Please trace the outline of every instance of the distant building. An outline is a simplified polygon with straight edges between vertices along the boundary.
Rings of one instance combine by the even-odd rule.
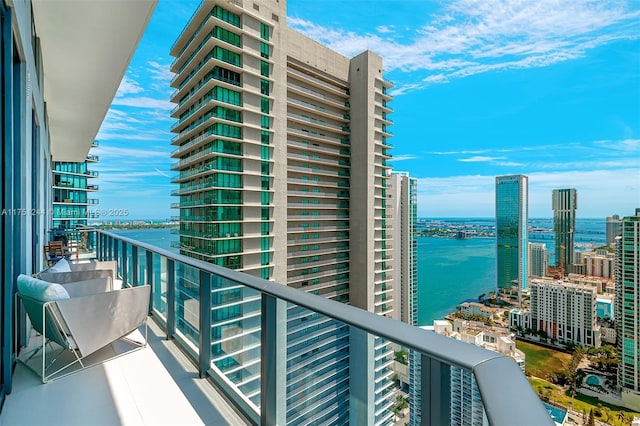
[[[615,254],[599,250],[598,252],[576,252],[576,263],[584,265],[583,275],[606,278],[613,278],[614,270]]]
[[[555,251],[555,266],[563,269],[565,275],[571,271],[571,266],[573,262],[575,224],[577,204],[577,189],[556,189],[552,191],[552,207],[554,215]]]
[[[629,406],[640,411],[640,275],[640,213],[636,212],[636,216],[626,217],[621,220],[621,236],[617,237],[616,264],[616,303],[615,312],[619,363],[618,368],[618,384],[622,392],[622,400]]]
[[[91,183],[92,178],[98,177],[98,172],[89,169],[90,165],[98,162],[99,156],[92,154],[88,154],[84,162],[53,162],[53,180],[52,184],[53,196],[53,229],[75,229],[78,225],[86,226],[89,218],[97,217],[96,213],[90,211],[90,206],[97,205],[99,200],[89,197],[98,190],[98,186]],[[92,146],[98,146],[95,141]]]
[[[457,319],[452,324],[448,321],[440,320],[434,321],[432,329],[437,333],[512,357],[518,363],[524,374],[525,364],[525,354],[516,348],[515,341],[515,335],[506,329],[497,327],[489,327],[480,322]],[[488,421],[482,405],[480,393],[473,375],[470,371],[451,366],[450,370],[451,406],[451,425],[487,425]]]
[[[473,316],[480,316],[486,318],[491,318],[496,310],[492,308],[486,306],[481,303],[475,302],[464,302],[459,305],[460,307],[460,312],[464,313],[467,318]]]
[[[602,326],[600,329],[601,331],[601,340],[603,344],[605,343],[612,344],[616,344],[616,332],[615,328],[611,328]]]
[[[607,245],[615,244],[615,238],[621,235],[622,223],[620,219],[619,215],[614,215],[610,217],[607,217],[606,222],[606,241]]]
[[[582,285],[592,286],[596,288],[598,294],[607,293],[614,294],[615,292],[614,282],[611,278],[597,277],[583,275],[577,274],[570,274],[562,279],[563,281],[568,283]]]
[[[49,237],[51,240],[60,239],[67,245],[82,246],[86,247],[93,242],[87,242],[88,233],[70,232],[79,228],[87,227],[89,219],[99,218],[99,213],[91,208],[99,203],[98,199],[92,197],[98,190],[98,185],[92,183],[93,178],[98,177],[98,172],[90,169],[91,165],[96,163],[100,160],[97,155],[88,153],[84,162],[64,162],[54,161],[52,168],[52,188],[53,198],[52,231]],[[94,141],[92,147],[99,145]]]
[[[497,280],[497,289],[509,289],[515,285],[522,290],[527,288],[527,234],[528,212],[528,177],[523,175],[514,175],[496,177],[496,190],[495,194],[496,212]]]
[[[530,327],[533,331],[544,331],[551,338],[565,344],[570,343],[596,347],[600,347],[600,331],[597,324],[596,305],[597,292],[595,287],[591,286],[572,284],[561,281],[537,279],[532,279],[530,289],[530,310],[531,314]]]
[[[387,218],[393,232],[391,238],[392,255],[390,263],[396,275],[394,279],[395,303],[393,314],[394,318],[413,325],[417,325],[417,247],[416,232],[417,210],[417,179],[409,177],[408,173],[400,172],[391,174],[387,188]]]
[[[614,295],[598,295],[596,299],[596,314],[599,319],[607,319],[614,320]]]
[[[549,253],[546,248],[546,244],[536,243],[528,243],[528,254],[529,276],[534,277],[542,277],[546,276],[548,266],[549,262]]]
[[[409,177],[408,173],[393,173],[390,177],[387,186],[387,206],[388,222],[393,230],[390,244],[392,252],[390,264],[396,275],[394,279],[394,301],[393,318],[417,326],[417,244],[416,235],[417,213],[417,179]],[[416,373],[416,366],[419,362],[419,357],[413,351],[409,351],[408,366],[398,362],[394,362],[394,371],[400,382],[409,384],[410,420],[416,421],[421,418],[419,408],[420,400],[419,396],[420,378]]]
[[[459,230],[461,231],[456,231],[455,238],[458,239],[467,239],[468,237],[468,233],[465,231],[463,230]]]

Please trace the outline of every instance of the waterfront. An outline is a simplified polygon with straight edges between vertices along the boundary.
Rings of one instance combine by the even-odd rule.
[[[456,306],[467,300],[476,300],[480,294],[495,290],[495,239],[491,237],[481,237],[459,240],[450,238],[418,237],[417,261],[418,267],[418,325],[431,325],[434,319],[442,319],[445,315],[454,311]],[[113,230],[112,232],[175,252],[179,250],[170,246],[171,241],[177,241],[177,235],[172,234],[169,228],[155,229]],[[605,223],[604,219],[577,219],[576,243],[599,245],[603,244]],[[530,241],[546,243],[553,259],[553,232],[548,230],[553,227],[552,219],[530,219],[529,223],[532,229],[547,229],[530,233]],[[478,225],[492,227],[493,219],[477,219],[436,219],[451,225],[463,224],[470,227]]]

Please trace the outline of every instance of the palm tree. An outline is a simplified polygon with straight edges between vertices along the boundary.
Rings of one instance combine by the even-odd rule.
[[[627,421],[627,417],[625,412],[621,411],[619,411],[617,417],[621,424],[622,422],[623,426]]]

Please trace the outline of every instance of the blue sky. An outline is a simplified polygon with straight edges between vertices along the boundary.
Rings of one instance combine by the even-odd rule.
[[[631,215],[640,204],[640,1],[472,0],[430,1],[421,0],[383,1],[288,0],[287,24],[349,57],[369,48],[384,58],[385,77],[393,82],[393,169],[408,172],[419,180],[418,214],[424,217],[489,217],[494,215],[494,176],[512,174],[528,174],[530,217],[551,217],[551,189],[572,187],[578,189],[578,217],[604,217],[612,214]],[[178,213],[168,207],[179,199],[168,194],[177,186],[171,184],[171,140],[170,63],[169,49],[195,10],[200,1],[160,0],[98,135],[100,197],[100,209],[129,209],[130,218],[165,218]]]

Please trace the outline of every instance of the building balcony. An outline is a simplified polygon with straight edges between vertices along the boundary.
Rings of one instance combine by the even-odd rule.
[[[441,380],[453,366],[469,371],[475,376],[489,423],[495,425],[525,424],[538,425],[553,424],[545,409],[516,363],[508,357],[329,299],[204,262],[111,233],[98,231],[94,234],[96,259],[117,261],[117,274],[125,286],[151,285],[151,297],[149,345],[143,349],[51,383],[44,385],[21,365],[15,369],[13,391],[6,399],[2,414],[2,424],[83,424],[92,423],[117,424],[199,423],[212,424],[286,424],[286,358],[279,355],[287,341],[288,326],[279,321],[294,305],[297,316],[310,315],[335,325],[334,329],[346,330],[352,340],[363,341],[384,339],[417,352],[421,364],[420,383],[422,424],[448,424],[450,420],[450,380]],[[375,403],[382,394],[368,395],[368,389],[386,372],[367,374],[365,368],[358,373],[358,381],[372,381],[370,386],[350,385],[349,400],[360,403],[348,406],[355,424],[367,424],[380,406]],[[373,365],[379,357],[380,348],[373,344],[366,349],[351,347],[351,365]],[[228,318],[222,318],[219,313],[229,315],[223,300],[242,307],[237,330],[230,330]],[[78,391],[82,393],[82,403],[78,403]],[[300,347],[301,355],[308,349]]]

